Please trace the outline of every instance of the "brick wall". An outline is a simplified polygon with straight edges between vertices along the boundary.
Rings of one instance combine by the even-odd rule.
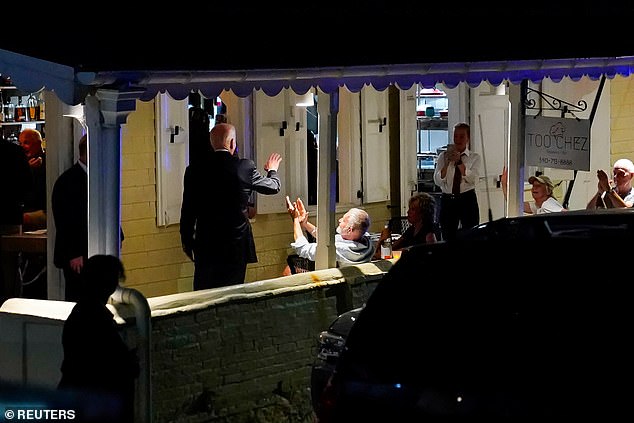
[[[310,403],[310,368],[316,353],[317,337],[339,313],[363,305],[385,271],[392,265],[388,260],[342,269],[330,269],[249,284],[149,299],[152,310],[152,414],[154,423],[173,422],[233,421],[238,422],[312,422],[312,409]]]
[[[193,422],[308,423],[313,421],[310,387],[311,366],[315,358],[318,336],[340,313],[363,305],[392,264],[391,260],[380,261],[338,269],[328,269],[234,286],[148,298],[151,315],[151,333],[148,346],[139,343],[148,338],[134,326],[135,310],[128,304],[108,304],[121,326],[122,335],[131,348],[137,347],[141,353],[149,351],[149,367],[143,359],[140,380],[144,382],[149,368],[150,385],[138,384],[136,403],[141,416],[150,416],[152,423]],[[0,337],[4,340],[3,355],[9,359],[0,361],[0,388],[18,394],[18,403],[28,399],[58,408],[63,399],[56,390],[63,354],[61,339],[62,327],[74,304],[58,301],[15,298],[4,303],[0,311]],[[151,388],[151,398],[144,397],[144,386]]]

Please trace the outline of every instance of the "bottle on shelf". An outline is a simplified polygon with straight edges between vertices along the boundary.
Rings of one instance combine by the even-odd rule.
[[[22,103],[22,96],[18,96],[18,102],[16,106],[15,107],[15,121],[18,122],[23,122],[27,121],[27,110],[26,106]]]
[[[5,121],[8,122],[13,122],[15,118],[15,106],[9,99],[6,104],[4,106],[4,113]]]
[[[44,96],[42,92],[40,92],[38,98],[39,119],[39,120],[44,121],[46,117],[45,116],[45,105]]]
[[[38,102],[34,95],[30,94],[27,99],[27,109],[28,111],[27,116],[27,120],[30,121],[34,121],[39,120],[39,107]]]

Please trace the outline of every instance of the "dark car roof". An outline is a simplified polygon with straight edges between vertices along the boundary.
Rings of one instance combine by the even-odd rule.
[[[348,379],[365,378],[384,384],[409,387],[420,396],[419,405],[427,414],[454,418],[462,415],[487,418],[538,418],[629,414],[627,396],[634,394],[630,381],[634,378],[633,349],[630,337],[634,324],[628,265],[631,261],[633,213],[573,213],[566,216],[541,216],[513,219],[491,224],[492,236],[465,237],[452,241],[413,248],[394,265],[374,291],[351,330],[336,372]],[[582,235],[574,233],[571,221],[577,220],[585,225]],[[382,348],[376,348],[377,337],[387,339]],[[551,232],[536,229],[546,223]]]
[[[355,322],[362,308],[363,307],[359,307],[348,311],[341,314],[332,322],[328,329],[331,333],[342,336],[347,336],[352,326]]]
[[[613,209],[579,210],[556,213],[549,213],[503,218],[489,222],[483,223],[473,228],[459,232],[460,238],[479,239],[501,239],[520,238],[524,239],[537,238],[550,238],[554,236],[583,237],[607,237],[612,236],[612,231],[630,230],[634,224],[634,207],[625,209]]]

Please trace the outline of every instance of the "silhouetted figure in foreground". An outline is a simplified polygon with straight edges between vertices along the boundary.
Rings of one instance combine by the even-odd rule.
[[[110,296],[116,289],[120,280],[124,279],[124,267],[117,257],[109,255],[94,255],[85,262],[81,280],[85,285],[79,301],[74,307],[64,325],[62,339],[64,358],[61,368],[62,377],[57,388],[81,394],[78,398],[88,395],[96,395],[104,401],[112,401],[112,411],[117,422],[134,422],[134,400],[135,380],[139,374],[139,365],[135,350],[130,350],[120,335],[112,314],[106,305]],[[106,420],[104,416],[87,416],[90,405],[78,403],[78,421],[100,422]]]

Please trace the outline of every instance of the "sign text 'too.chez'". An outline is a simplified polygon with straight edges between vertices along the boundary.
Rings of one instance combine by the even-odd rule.
[[[525,143],[526,165],[564,169],[590,171],[590,120],[582,120],[536,116],[538,117],[527,117],[525,129]]]

